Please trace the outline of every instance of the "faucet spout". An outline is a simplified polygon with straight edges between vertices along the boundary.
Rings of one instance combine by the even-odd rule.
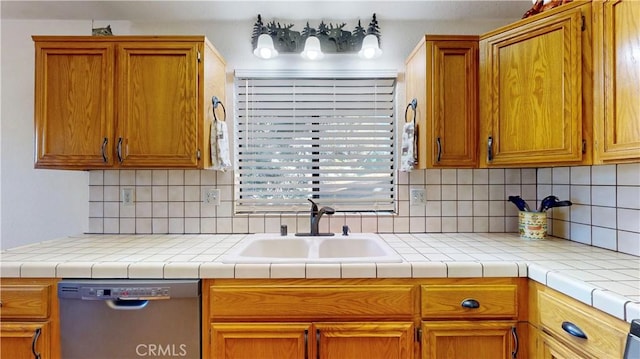
[[[330,207],[321,207],[319,210],[316,203],[310,199],[308,199],[312,204],[310,214],[310,236],[316,236],[320,235],[319,232],[319,224],[320,220],[324,214],[331,215],[335,213],[334,209]],[[325,234],[328,235],[333,235],[331,234]]]

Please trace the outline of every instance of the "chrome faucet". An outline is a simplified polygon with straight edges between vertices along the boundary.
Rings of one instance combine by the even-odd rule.
[[[318,206],[312,199],[307,199],[311,202],[310,219],[310,234],[296,234],[299,235],[322,236],[333,236],[333,233],[319,233],[319,224],[320,220],[324,214],[331,215],[335,213],[334,209],[330,207],[322,207],[318,210]]]

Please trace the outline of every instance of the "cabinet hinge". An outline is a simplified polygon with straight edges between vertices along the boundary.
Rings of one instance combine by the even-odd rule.
[[[582,154],[586,154],[587,148],[587,144],[586,140],[582,140]]]
[[[415,334],[416,340],[416,342],[420,343],[421,342],[422,332],[421,328],[417,328],[416,331],[416,336]]]
[[[201,62],[201,54],[199,50],[197,53],[197,61],[200,62]],[[584,20],[584,15],[583,17],[583,22]]]
[[[582,23],[581,26],[581,31],[585,31],[586,29],[586,20],[584,15],[582,15],[581,18]]]

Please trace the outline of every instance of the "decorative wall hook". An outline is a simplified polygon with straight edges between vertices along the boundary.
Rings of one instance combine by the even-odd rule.
[[[351,31],[345,29],[346,23],[335,24],[331,23],[327,24],[323,21],[319,24],[317,28],[312,28],[308,21],[302,32],[293,30],[293,24],[283,24],[273,21],[264,24],[261,15],[258,15],[257,20],[253,26],[253,29],[251,41],[255,54],[260,57],[259,40],[260,35],[267,34],[272,38],[274,49],[279,53],[302,53],[305,47],[306,40],[310,37],[316,37],[320,44],[321,49],[323,53],[356,53],[362,49],[363,41],[367,35],[374,35],[379,43],[381,35],[375,12],[366,30],[358,19],[358,25]]]

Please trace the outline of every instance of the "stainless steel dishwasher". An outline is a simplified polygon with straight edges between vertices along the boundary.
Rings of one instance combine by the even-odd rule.
[[[640,359],[640,319],[632,319],[630,326],[630,331],[627,338],[625,351],[624,354],[623,359]]]
[[[62,357],[66,359],[80,359],[93,358],[97,359],[154,358],[201,358],[200,280],[62,280],[58,285],[58,293],[60,312],[60,329]]]

